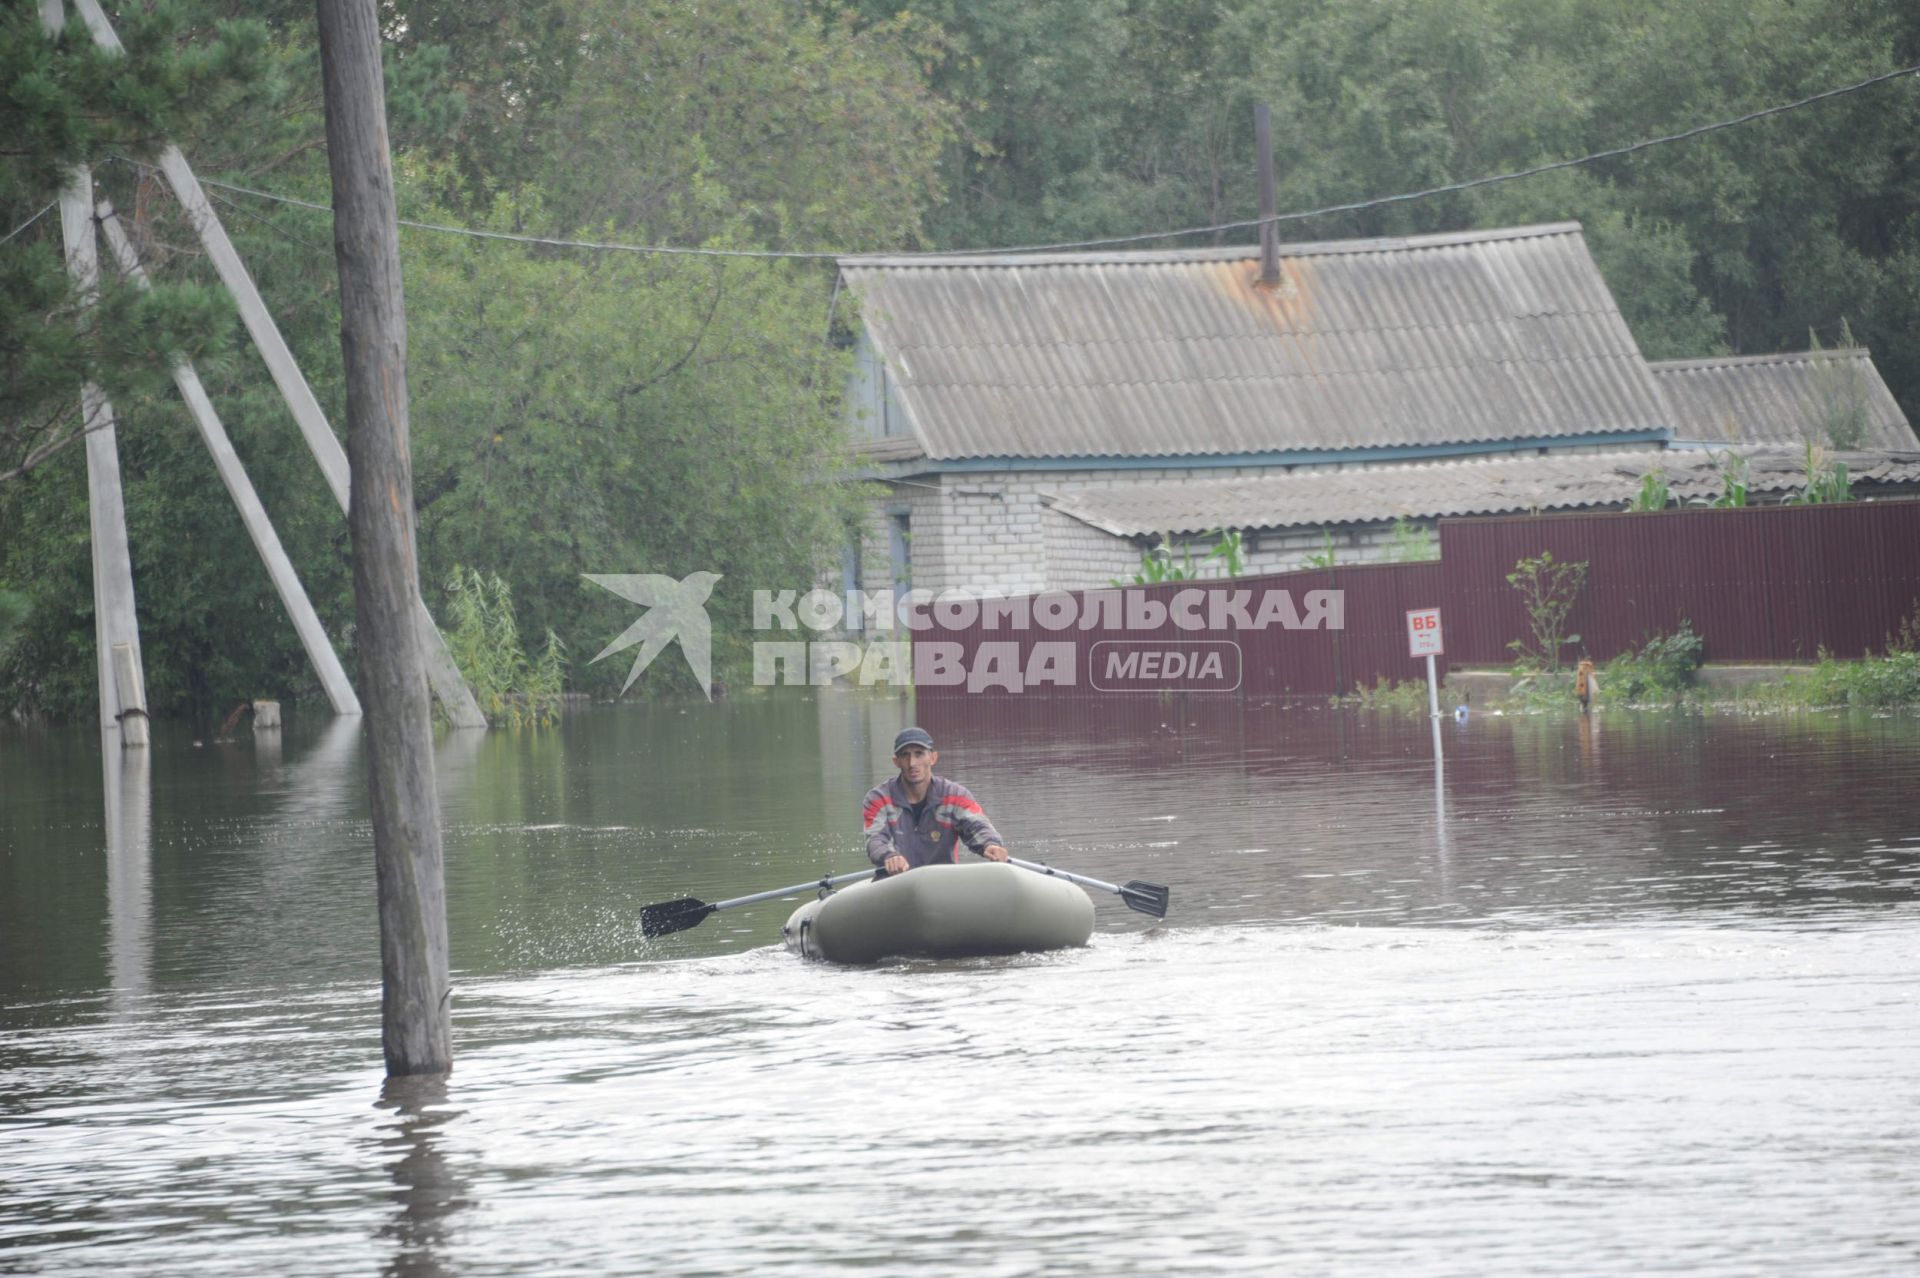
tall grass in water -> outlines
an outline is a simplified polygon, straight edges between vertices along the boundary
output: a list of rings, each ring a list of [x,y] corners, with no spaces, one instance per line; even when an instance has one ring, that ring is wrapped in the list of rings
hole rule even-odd
[[[446,583],[453,626],[447,637],[454,659],[489,722],[514,726],[544,726],[557,720],[564,687],[564,647],[551,629],[539,659],[528,659],[520,639],[509,586],[498,576],[487,577],[477,570],[456,567]]]

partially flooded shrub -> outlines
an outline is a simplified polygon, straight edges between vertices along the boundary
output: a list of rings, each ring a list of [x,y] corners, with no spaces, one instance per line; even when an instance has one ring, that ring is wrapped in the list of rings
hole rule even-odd
[[[1692,686],[1695,674],[1703,660],[1704,640],[1692,631],[1689,621],[1683,620],[1676,632],[1650,637],[1636,653],[1622,654],[1606,664],[1601,683],[1601,694],[1616,700],[1634,701],[1652,698],[1669,698]]]
[[[449,608],[454,624],[447,637],[449,648],[484,715],[494,724],[543,726],[557,719],[563,692],[565,652],[556,634],[549,629],[540,658],[529,661],[519,635],[510,588],[498,575],[487,577],[478,571],[456,567],[448,580]]]

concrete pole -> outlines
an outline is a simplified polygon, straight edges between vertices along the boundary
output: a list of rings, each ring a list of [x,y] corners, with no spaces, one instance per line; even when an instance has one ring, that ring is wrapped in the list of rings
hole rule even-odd
[[[191,167],[176,146],[167,146],[160,156],[160,170],[188,215],[210,259],[235,301],[240,315],[270,371],[343,513],[349,509],[350,470],[347,457]],[[453,727],[486,729],[487,724],[428,610],[416,594],[413,622],[420,630],[432,688]],[[96,0],[74,0],[77,8],[100,47],[118,51],[123,48]],[[58,4],[58,0],[43,0],[43,4]]]
[[[378,880],[383,982],[383,1044],[389,1075],[445,1073],[451,1068],[448,949],[442,855],[427,684],[414,612],[418,597],[409,441],[405,317],[376,0],[319,0],[317,7],[340,294],[353,501],[349,511],[363,692],[366,696],[371,810]]]
[[[112,405],[100,387],[89,381],[81,390],[88,481],[97,665],[101,729],[119,731],[122,745],[146,745],[144,681]],[[66,264],[85,306],[90,306],[98,290],[98,260],[94,226],[91,172],[86,166],[70,169],[59,199]],[[45,31],[54,36],[64,29],[65,15],[62,0],[41,0],[41,16]],[[115,648],[122,650],[116,672]]]
[[[159,154],[159,171],[168,181],[227,290],[289,410],[343,513],[348,507],[348,456],[337,438],[286,342],[226,231],[180,148],[171,146]],[[426,674],[452,727],[486,727],[486,720],[424,602],[415,596],[415,621],[426,656]],[[99,47],[123,53],[119,39],[97,0],[72,0]],[[40,0],[43,9],[60,10],[60,0]]]
[[[288,614],[336,715],[360,716],[359,700],[224,428],[189,360],[177,359],[173,363],[173,377]],[[134,249],[109,202],[101,201],[98,207],[101,226],[123,273],[144,289],[151,287]]]
[[[116,1020],[138,1012],[140,999],[149,991],[152,954],[151,837],[151,751],[115,750],[103,753],[107,871],[107,949],[109,982],[108,1005]]]

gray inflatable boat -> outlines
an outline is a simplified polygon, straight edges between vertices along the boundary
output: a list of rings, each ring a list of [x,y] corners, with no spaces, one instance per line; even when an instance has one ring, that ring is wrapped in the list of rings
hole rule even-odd
[[[1085,945],[1094,926],[1094,904],[1083,889],[1062,879],[993,862],[926,866],[876,881],[868,880],[800,906],[782,927],[786,947],[806,957],[847,964],[871,963],[888,957],[997,955],[1050,950]]]

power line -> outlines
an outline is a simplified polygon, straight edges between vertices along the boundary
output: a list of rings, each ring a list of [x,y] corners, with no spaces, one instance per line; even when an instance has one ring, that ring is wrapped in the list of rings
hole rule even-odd
[[[1180,230],[998,251],[1009,252],[1031,252],[1108,246],[1154,239],[1257,227],[1266,224],[1302,220],[1334,213],[1359,211],[1492,185],[1626,155],[1792,111],[1827,99],[1851,94],[1884,82],[1920,72],[1920,63],[1848,85],[1729,119],[1571,159],[1552,162],[1514,172],[1455,183],[1429,189],[1262,218]]]
[[[398,224],[414,229],[542,246],[655,255],[817,261],[879,256],[900,258],[1005,255],[1109,247],[1300,221],[1337,213],[1356,212],[1499,184],[1624,156],[1776,116],[1920,72],[1919,63],[1846,85],[1738,116],[1574,158],[1546,163],[1517,171],[1415,191],[1253,219],[1095,239],[983,249],[864,252],[719,249],[588,241],[523,235],[401,219]],[[202,179],[203,184],[277,203],[331,212],[327,205],[210,179]],[[149,167],[130,160],[125,162],[141,168]]]
[[[22,233],[33,225],[56,206],[57,200],[46,205],[9,233],[4,238],[0,238],[0,245],[3,245]]]
[[[589,249],[599,251],[623,251],[643,254],[772,259],[829,260],[850,255],[831,251],[807,252],[764,250],[742,250],[665,246],[646,246],[615,242],[583,241],[491,231],[398,218],[398,224],[408,228],[533,245]],[[331,213],[332,206],[203,177],[201,184],[274,202]],[[152,170],[136,161],[125,160],[134,167]]]

